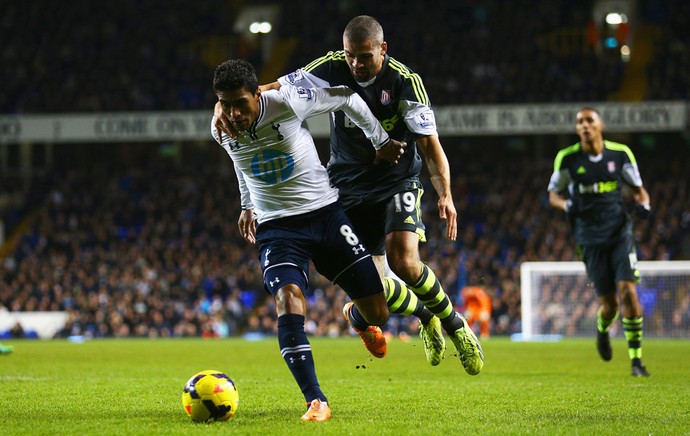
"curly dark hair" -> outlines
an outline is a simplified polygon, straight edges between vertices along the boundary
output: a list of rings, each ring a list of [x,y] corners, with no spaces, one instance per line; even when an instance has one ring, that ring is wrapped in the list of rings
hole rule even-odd
[[[243,87],[254,94],[258,88],[258,80],[253,66],[245,60],[241,59],[231,59],[217,66],[214,73],[213,84],[213,88],[216,93],[221,92],[232,91]]]

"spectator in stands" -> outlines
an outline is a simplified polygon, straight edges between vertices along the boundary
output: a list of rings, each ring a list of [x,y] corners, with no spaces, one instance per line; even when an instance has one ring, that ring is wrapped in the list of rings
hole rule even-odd
[[[237,213],[238,202],[226,192],[237,189],[234,175],[224,174],[216,164],[220,156],[211,152],[202,163],[203,171],[187,161],[177,165],[159,163],[138,168],[84,171],[77,165],[45,174],[38,173],[28,177],[19,197],[37,212],[37,221],[8,250],[0,263],[0,303],[10,310],[25,311],[32,305],[43,310],[75,310],[73,317],[84,335],[88,335],[86,318],[93,318],[93,337],[112,337],[110,308],[125,295],[121,291],[131,288],[134,294],[151,289],[143,298],[147,311],[134,322],[149,324],[149,336],[174,336],[173,328],[181,319],[177,308],[186,305],[196,276],[216,285],[200,289],[212,302],[215,294],[225,302],[221,310],[234,336],[251,331],[247,320],[263,302],[245,297],[262,294],[261,280],[256,271],[256,254],[235,234],[234,227],[219,218]],[[429,242],[421,246],[421,257],[427,260],[450,295],[458,296],[464,284],[460,267],[484,275],[493,303],[493,335],[507,335],[521,331],[520,321],[519,264],[525,260],[577,260],[567,224],[538,194],[538,175],[552,166],[546,159],[535,160],[531,152],[513,151],[497,162],[493,138],[487,147],[480,142],[467,154],[460,140],[449,139],[448,154],[452,167],[463,169],[452,185],[460,214],[459,233],[462,237],[455,245],[439,244],[445,228],[431,203],[423,211]],[[673,260],[690,259],[690,250],[683,244],[690,234],[690,200],[686,173],[690,173],[687,145],[672,138],[661,147],[637,149],[636,158],[646,163],[644,178],[656,209],[652,221],[635,221],[635,237],[639,242],[639,260],[651,260],[665,256]],[[348,331],[337,306],[346,304],[326,281],[314,278],[314,294],[308,301],[310,313],[318,324],[314,335],[342,334]],[[112,210],[127,209],[129,214],[143,216],[141,232],[130,240],[120,240],[112,226]],[[657,323],[646,324],[645,335],[681,335],[679,328],[671,328],[671,314],[665,330]],[[416,324],[400,322],[394,326],[412,335],[416,330]],[[567,325],[583,325],[587,320],[569,312]],[[270,311],[265,318],[265,334],[274,334]],[[132,181],[126,187],[118,182],[125,173]],[[0,174],[0,186],[16,186],[2,183],[10,174]],[[676,301],[678,289],[672,289],[671,301]],[[76,244],[64,244],[69,237],[76,238]],[[515,177],[496,177],[491,174],[511,174]],[[131,325],[132,336],[142,331]],[[582,305],[597,303],[593,296]],[[492,240],[498,248],[486,249]],[[206,254],[217,253],[211,262]],[[127,298],[125,306],[137,300]],[[195,144],[193,153],[201,153]],[[19,205],[19,210],[31,210]]]

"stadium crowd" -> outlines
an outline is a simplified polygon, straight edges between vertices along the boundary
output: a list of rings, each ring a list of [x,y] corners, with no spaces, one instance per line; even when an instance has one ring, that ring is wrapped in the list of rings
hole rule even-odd
[[[625,68],[617,51],[601,54],[601,40],[586,40],[587,30],[592,24],[591,12],[595,1],[569,2],[519,0],[508,2],[502,0],[441,2],[432,6],[422,2],[404,1],[391,8],[388,3],[359,0],[324,1],[310,0],[295,2],[279,10],[271,41],[296,39],[296,48],[282,65],[262,54],[269,37],[250,37],[234,29],[235,20],[244,6],[269,5],[273,2],[251,2],[240,0],[225,2],[170,0],[164,8],[155,3],[126,0],[95,6],[87,4],[38,0],[25,4],[7,2],[0,23],[1,57],[3,64],[14,66],[0,70],[4,90],[0,97],[0,114],[24,113],[207,109],[215,103],[209,85],[215,65],[233,56],[248,58],[260,69],[265,64],[286,74],[328,51],[342,49],[341,31],[352,16],[365,13],[381,19],[391,55],[422,75],[433,105],[584,101],[604,101],[619,91]],[[690,45],[686,30],[690,13],[687,2],[642,0],[636,20],[658,28],[653,51],[646,69],[649,75],[648,99],[687,99],[689,86],[687,74]],[[315,11],[329,20],[314,20]]]
[[[69,311],[69,321],[59,336],[87,335],[97,337],[150,336],[199,336],[212,337],[251,333],[271,334],[275,326],[271,300],[263,290],[256,250],[240,239],[236,226],[239,208],[235,175],[225,167],[225,157],[210,150],[211,158],[203,163],[175,165],[154,158],[147,167],[113,168],[97,165],[89,170],[71,169],[32,178],[27,211],[36,206],[34,220],[0,265],[0,306],[11,311],[60,310]],[[520,332],[520,263],[527,260],[577,260],[565,218],[548,207],[545,187],[551,162],[534,158],[531,152],[515,152],[496,162],[491,152],[474,150],[462,154],[460,144],[447,145],[454,174],[454,195],[460,213],[458,242],[452,243],[443,238],[444,225],[438,218],[432,193],[423,202],[429,242],[422,245],[422,255],[437,272],[458,310],[462,310],[460,291],[467,284],[481,284],[492,298],[493,335],[502,335]],[[670,170],[665,164],[677,150],[671,148],[651,160],[643,151],[638,159],[645,162],[643,173],[656,210],[653,220],[637,222],[636,231],[641,260],[685,259],[690,258],[688,182],[680,175],[690,173],[689,161],[677,162]],[[346,294],[313,272],[309,330],[314,335],[339,335],[348,331],[341,313]],[[676,315],[663,327],[670,329],[690,326],[690,312],[685,296],[679,295]],[[416,333],[417,324],[412,319],[394,317],[386,328],[393,333]],[[567,292],[588,292],[578,288]]]
[[[70,319],[58,336],[125,337],[197,336],[214,337],[249,333],[268,334],[275,332],[272,303],[263,290],[256,252],[239,237],[235,226],[239,210],[235,177],[222,150],[199,152],[199,144],[183,144],[184,153],[204,155],[173,164],[151,153],[122,165],[97,159],[33,174],[0,174],[0,210],[9,242],[0,253],[0,311],[66,310]],[[206,53],[208,39],[226,39],[236,44],[224,57],[242,54],[261,64],[260,48],[245,44],[227,20],[249,2],[167,2],[166,7],[130,0],[94,5],[40,0],[27,3],[7,2],[0,20],[1,60],[14,68],[0,68],[0,114],[23,113],[211,109],[215,100],[209,86],[216,59]],[[624,67],[619,58],[598,56],[595,46],[576,51],[558,50],[543,42],[571,29],[586,29],[593,2],[539,2],[539,7],[528,1],[442,2],[432,8],[421,2],[407,2],[397,10],[382,3],[351,0],[296,2],[281,12],[277,30],[279,37],[300,39],[283,72],[297,68],[319,55],[342,47],[341,30],[353,15],[365,13],[380,17],[389,43],[389,53],[422,74],[433,105],[538,102],[603,101],[620,89]],[[457,305],[465,284],[482,284],[492,298],[492,334],[503,335],[520,331],[520,263],[527,260],[576,260],[574,248],[565,218],[547,207],[546,186],[552,167],[551,151],[535,152],[529,138],[516,138],[514,143],[488,138],[443,138],[454,175],[454,196],[459,215],[459,238],[454,244],[445,240],[430,186],[423,202],[429,242],[422,246],[422,258],[428,261]],[[648,147],[641,138],[623,138],[636,152],[655,212],[653,219],[635,223],[640,260],[690,259],[690,194],[686,174],[690,173],[687,145],[679,135],[670,142]],[[688,99],[688,2],[677,0],[666,2],[641,1],[641,17],[660,28],[648,70],[648,99]],[[345,294],[313,273],[308,329],[314,335],[340,335],[348,330],[341,313]],[[678,294],[674,313],[657,330],[690,329],[690,295]],[[393,317],[387,326],[390,332],[416,333],[416,323],[410,318]],[[571,322],[577,315],[554,310],[550,322]],[[329,32],[311,13],[316,6],[328,20]],[[496,159],[497,148],[506,159]]]

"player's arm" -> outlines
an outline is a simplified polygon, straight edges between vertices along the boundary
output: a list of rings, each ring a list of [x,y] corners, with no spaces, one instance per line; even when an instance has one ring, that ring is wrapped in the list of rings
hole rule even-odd
[[[652,214],[650,202],[650,197],[648,191],[642,186],[633,187],[633,198],[636,204],[636,211],[637,215],[641,218],[648,218]]]
[[[243,209],[240,214],[238,221],[238,226],[240,233],[245,241],[251,244],[256,244],[256,221],[255,221],[253,209]]]
[[[457,237],[457,212],[454,206],[450,184],[450,170],[448,160],[440,142],[436,128],[434,113],[428,104],[428,97],[420,101],[419,96],[410,88],[407,98],[400,101],[398,109],[409,131],[418,136],[416,142],[422,154],[433,186],[439,197],[438,203],[439,217],[446,222],[446,237],[453,242]]]
[[[222,137],[223,132],[231,138],[236,138],[238,134],[237,131],[222,110],[222,105],[217,101],[214,107],[214,113],[212,122],[217,132],[218,137]],[[278,81],[263,85],[259,85],[259,89],[263,92],[270,90],[279,90],[282,84]]]
[[[349,94],[345,104],[341,105],[338,109],[343,111],[353,123],[363,130],[368,139],[372,142],[376,151],[376,158],[374,163],[384,160],[396,165],[408,144],[390,138],[379,122],[361,97],[356,93],[348,88],[341,87],[339,88],[324,88],[329,89],[340,90],[345,89]]]
[[[554,191],[549,191],[549,203],[552,207],[563,210],[567,212],[567,198],[561,194]]]
[[[281,88],[281,84],[279,81],[275,81],[270,83],[258,86],[262,93],[263,92],[271,90],[278,90]]]
[[[256,223],[254,217],[254,212],[249,189],[247,185],[242,172],[237,166],[234,166],[235,172],[237,177],[240,194],[240,201],[242,210],[238,222],[238,227],[241,235],[248,243],[255,244],[256,242],[255,236],[256,234]]]
[[[454,205],[451,188],[450,177],[450,170],[448,160],[437,135],[432,135],[419,137],[416,141],[418,146],[423,155],[430,178],[431,182],[439,197],[438,203],[439,215],[440,219],[446,222],[447,230],[446,236],[450,241],[455,241],[457,237],[457,212]]]
[[[223,132],[230,138],[237,138],[238,132],[232,124],[227,116],[223,113],[221,104],[218,100],[214,107],[214,114],[212,120],[212,124],[215,130],[216,134],[218,138],[223,138]]]
[[[308,88],[289,86],[284,85],[281,89],[288,103],[299,118],[303,120],[315,115],[337,111],[343,111],[356,126],[360,128],[371,142],[376,152],[377,159],[383,159],[396,164],[406,148],[406,143],[391,139],[388,134],[363,100],[357,93],[346,87]]]
[[[566,211],[567,207],[566,205],[567,201],[566,197],[559,193],[554,191],[549,191],[549,203],[552,207]]]
[[[256,229],[256,225],[253,212],[254,207],[252,203],[249,188],[240,169],[232,162],[238,182],[240,194],[240,200],[242,211],[238,223],[238,227],[243,238],[248,242],[252,244],[256,243],[255,235]],[[215,117],[211,125],[211,136],[222,146],[227,147],[233,139],[227,135],[223,136],[215,127]]]
[[[650,197],[648,191],[644,188],[640,173],[634,157],[629,149],[627,149],[627,155],[629,160],[622,165],[622,179],[632,188],[634,201],[635,201],[637,214],[642,218],[648,218],[651,214]]]
[[[643,186],[633,187],[633,197],[636,204],[649,207],[650,203],[650,197],[648,192]]]
[[[561,168],[562,159],[559,153],[554,164],[554,170],[550,178],[548,186],[549,198],[549,203],[551,207],[565,211],[566,213],[577,212],[578,204],[574,204],[574,199],[568,197],[566,194],[570,181],[569,173],[565,169]]]
[[[377,144],[366,132],[365,128],[360,126],[354,118],[361,119],[360,112],[362,109],[369,113],[372,112],[359,96],[348,88],[344,88],[353,96],[349,101],[357,106],[352,111],[347,107],[337,107],[330,111],[343,110],[354,123],[363,130],[367,136],[374,144],[376,151],[375,164],[383,160],[396,165],[408,144],[394,140],[385,141],[383,144]],[[330,83],[322,77],[324,72],[328,70],[328,62],[333,53],[329,54],[310,63],[309,65],[318,65],[308,71],[303,68],[297,70],[278,79],[279,84],[285,86],[295,86],[310,89],[316,88],[321,89],[341,89],[344,87],[339,87],[333,88]],[[380,127],[377,120],[376,125]],[[358,99],[362,101],[353,101]]]

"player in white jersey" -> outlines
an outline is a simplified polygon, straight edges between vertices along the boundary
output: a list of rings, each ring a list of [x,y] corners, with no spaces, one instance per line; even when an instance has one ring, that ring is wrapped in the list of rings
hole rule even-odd
[[[332,185],[338,188],[341,201],[358,235],[372,253],[381,274],[391,313],[416,316],[420,322],[420,332],[427,361],[434,366],[439,365],[444,356],[446,347],[443,330],[450,336],[465,371],[474,376],[483,369],[483,349],[464,317],[454,310],[453,304],[433,270],[420,259],[419,244],[427,240],[420,203],[424,190],[419,178],[424,162],[432,184],[438,196],[439,217],[446,222],[446,238],[455,242],[457,235],[457,215],[452,196],[449,164],[438,137],[431,104],[420,76],[389,55],[381,24],[372,16],[357,16],[350,21],[343,32],[343,50],[332,52],[311,62],[304,67],[261,89],[276,89],[284,85],[315,87],[346,86],[359,94],[392,137],[407,143],[408,147],[397,165],[371,165],[372,153],[367,136],[341,111],[331,113],[330,158],[327,166]],[[216,127],[232,137],[236,132],[216,103]],[[397,278],[384,276],[387,265]]]
[[[218,66],[214,74],[213,87],[224,112],[239,133],[235,138],[225,136],[221,139],[212,125],[212,134],[232,158],[239,183],[243,211],[239,221],[240,232],[247,241],[256,243],[259,250],[265,288],[275,299],[278,318],[278,340],[281,353],[303,394],[308,408],[301,420],[324,421],[331,417],[330,408],[317,380],[311,348],[304,329],[306,306],[304,291],[308,289],[308,270],[310,259],[319,272],[342,288],[353,301],[344,315],[375,357],[383,357],[386,352],[386,342],[379,326],[386,323],[389,313],[381,282],[371,256],[354,231],[338,199],[337,190],[330,185],[326,170],[320,161],[311,134],[304,125],[304,119],[317,114],[342,110],[364,131],[376,150],[377,158],[396,163],[406,144],[391,139],[359,96],[347,88],[306,89],[287,86],[279,90],[261,92],[252,65],[243,60],[230,60]]]

